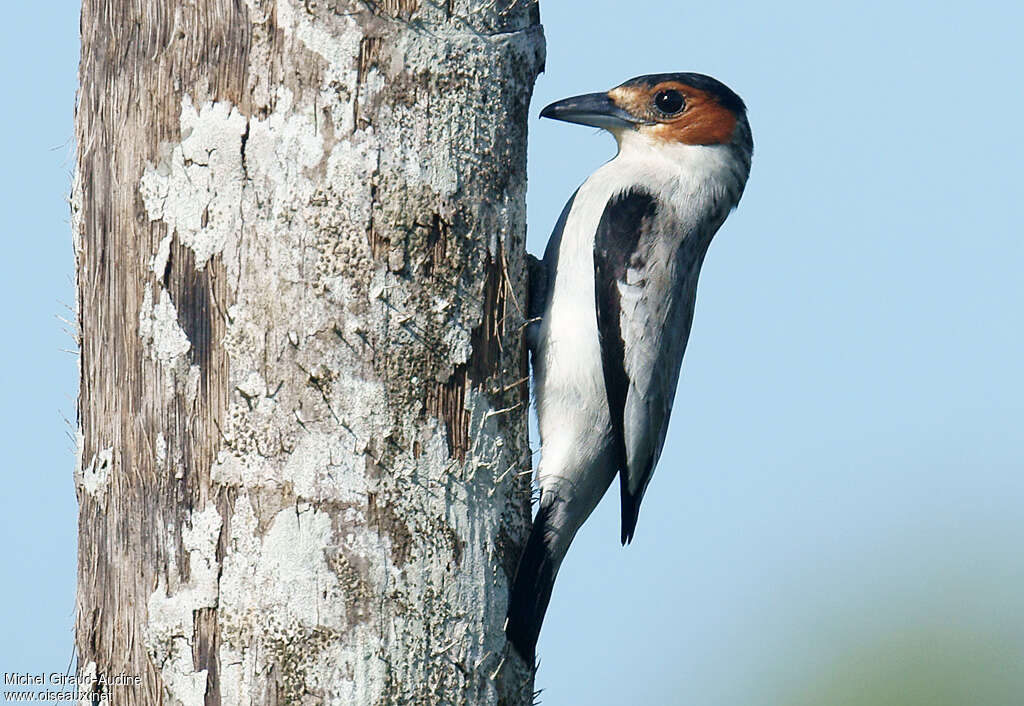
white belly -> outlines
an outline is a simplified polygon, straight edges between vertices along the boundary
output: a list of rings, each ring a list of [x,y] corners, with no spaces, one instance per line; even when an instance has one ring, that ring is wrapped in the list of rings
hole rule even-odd
[[[539,425],[543,451],[538,473],[539,484],[546,493],[567,484],[579,488],[580,483],[607,485],[616,469],[594,473],[598,466],[608,465],[605,448],[611,432],[597,324],[594,277],[594,235],[606,202],[612,193],[621,187],[612,180],[603,177],[600,169],[580,188],[564,226],[559,251],[557,271],[540,331],[536,375]]]

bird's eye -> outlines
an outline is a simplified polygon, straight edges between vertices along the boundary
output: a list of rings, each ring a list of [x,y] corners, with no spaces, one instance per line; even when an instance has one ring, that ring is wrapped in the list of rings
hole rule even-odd
[[[677,114],[683,110],[685,103],[683,95],[678,90],[662,90],[657,93],[654,98],[654,104],[657,110],[661,113],[669,116]]]

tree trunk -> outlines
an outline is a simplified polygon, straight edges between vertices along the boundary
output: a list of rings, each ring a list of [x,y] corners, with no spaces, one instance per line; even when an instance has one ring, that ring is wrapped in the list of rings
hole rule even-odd
[[[72,199],[81,333],[80,460],[75,474],[81,511],[76,638],[80,677],[115,704],[529,704],[533,677],[507,649],[502,628],[508,588],[529,521],[528,390],[523,346],[526,120],[531,89],[544,57],[536,0],[84,0],[76,130],[78,157]]]

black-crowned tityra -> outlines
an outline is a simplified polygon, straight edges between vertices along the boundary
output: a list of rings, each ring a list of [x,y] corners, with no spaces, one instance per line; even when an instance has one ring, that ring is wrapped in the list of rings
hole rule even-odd
[[[540,116],[602,128],[614,135],[619,153],[589,177],[568,201],[555,227],[542,260],[530,259],[530,323],[526,333],[532,361],[542,454],[539,466],[540,506],[513,584],[506,629],[509,640],[524,659],[533,664],[537,639],[559,566],[572,540],[618,473],[621,491],[621,539],[624,545],[632,540],[642,499],[662,449],[693,315],[698,274],[710,241],[740,198],[749,174],[753,144],[744,103],[732,90],[713,78],[697,73],[670,73],[636,77],[607,92],[568,98],[545,107]]]

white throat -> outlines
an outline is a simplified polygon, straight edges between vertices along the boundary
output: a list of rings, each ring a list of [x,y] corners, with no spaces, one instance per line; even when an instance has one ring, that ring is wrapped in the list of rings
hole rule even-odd
[[[742,193],[749,168],[740,151],[730,144],[692,145],[681,143],[668,143],[650,137],[632,129],[613,132],[618,144],[618,155],[601,168],[617,171],[617,181],[648,188],[665,203],[677,206],[681,216],[698,219],[705,217],[706,209],[724,205],[727,211],[736,205]]]

